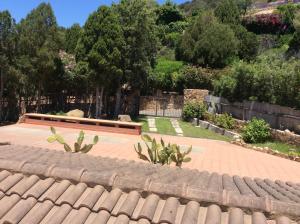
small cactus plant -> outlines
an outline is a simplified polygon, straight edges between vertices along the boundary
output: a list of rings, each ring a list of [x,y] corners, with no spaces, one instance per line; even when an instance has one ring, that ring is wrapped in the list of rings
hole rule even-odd
[[[50,129],[53,135],[52,135],[46,139],[49,143],[53,143],[56,142],[56,141],[64,146],[65,151],[75,153],[80,153],[78,152],[84,153],[88,153],[93,147],[93,146],[97,144],[99,140],[99,137],[97,136],[94,137],[93,142],[92,144],[84,144],[84,146],[82,146],[83,140],[84,142],[85,135],[83,131],[80,131],[79,135],[77,139],[77,142],[74,143],[74,147],[72,150],[71,146],[66,143],[64,139],[61,135],[57,134],[56,130],[54,127],[50,127]]]
[[[175,161],[176,166],[181,167],[182,165],[182,163],[186,163],[191,161],[191,157],[187,157],[187,155],[191,153],[192,149],[192,147],[191,147],[187,150],[185,152],[181,152],[180,147],[177,145],[174,144],[170,147],[172,147],[174,153],[171,155],[171,159],[174,163]]]
[[[183,162],[190,162],[192,158],[186,156],[192,151],[192,147],[190,147],[187,151],[183,152],[181,152],[180,148],[181,147],[175,144],[171,145],[170,142],[167,146],[164,141],[163,142],[162,138],[159,144],[154,137],[153,139],[148,135],[143,135],[142,138],[146,146],[147,152],[148,155],[143,154],[143,150],[141,145],[142,144],[138,143],[136,148],[136,146],[134,146],[139,158],[145,161],[155,164],[169,165],[173,162],[175,162],[176,166],[181,167]]]

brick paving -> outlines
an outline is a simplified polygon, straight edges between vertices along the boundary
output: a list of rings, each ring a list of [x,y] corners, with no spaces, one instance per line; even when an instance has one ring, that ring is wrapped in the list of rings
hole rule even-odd
[[[157,134],[150,135],[157,138],[163,137],[166,142],[176,143],[183,146],[193,145],[192,162],[184,165],[185,168],[197,169],[201,171],[205,170],[209,172],[216,172],[221,174],[226,173],[230,175],[234,175],[263,178],[267,178],[273,180],[279,179],[285,181],[300,182],[300,163],[288,160],[248,149],[225,142],[213,140],[172,136],[165,136]],[[86,131],[87,137],[87,142],[91,141],[95,134],[99,135],[100,141],[90,153],[90,155],[133,160],[139,160],[133,149],[133,145],[142,140],[138,136],[100,132]],[[59,150],[63,150],[61,146],[57,143],[51,144],[45,140],[50,134],[49,127],[25,124],[17,124],[8,126],[0,127],[0,141],[9,141],[15,144],[25,145]],[[57,131],[65,137],[66,141],[71,143],[75,141],[79,131],[65,128],[57,128]]]

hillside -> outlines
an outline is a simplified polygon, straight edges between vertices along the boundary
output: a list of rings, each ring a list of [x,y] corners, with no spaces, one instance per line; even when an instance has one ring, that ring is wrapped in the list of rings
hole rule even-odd
[[[190,14],[199,9],[200,8],[215,8],[216,6],[221,0],[190,0],[192,1],[188,1],[178,6],[185,12],[185,13]],[[252,2],[254,5],[258,4],[256,5],[264,4],[268,3],[268,0],[253,0]]]
[[[200,8],[213,8],[217,5],[220,0],[191,0],[193,1],[188,1],[184,3],[179,6],[185,13],[190,14],[194,11],[198,10]]]

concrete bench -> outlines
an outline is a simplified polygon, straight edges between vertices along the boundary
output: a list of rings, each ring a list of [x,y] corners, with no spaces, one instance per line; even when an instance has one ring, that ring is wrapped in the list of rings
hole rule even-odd
[[[118,133],[137,135],[140,135],[141,133],[142,124],[133,122],[126,122],[107,120],[95,119],[81,118],[65,116],[51,115],[32,113],[25,113],[22,117],[18,123],[23,123],[49,126],[69,128],[80,129],[85,130],[100,131]]]

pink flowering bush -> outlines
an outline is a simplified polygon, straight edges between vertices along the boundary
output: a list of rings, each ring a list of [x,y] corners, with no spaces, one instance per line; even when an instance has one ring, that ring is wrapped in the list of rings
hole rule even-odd
[[[247,27],[248,30],[258,34],[265,33],[273,33],[271,34],[278,33],[283,33],[287,30],[288,26],[283,21],[283,17],[279,14],[260,14],[262,15],[250,16],[252,17],[247,17],[243,20],[243,24]]]

